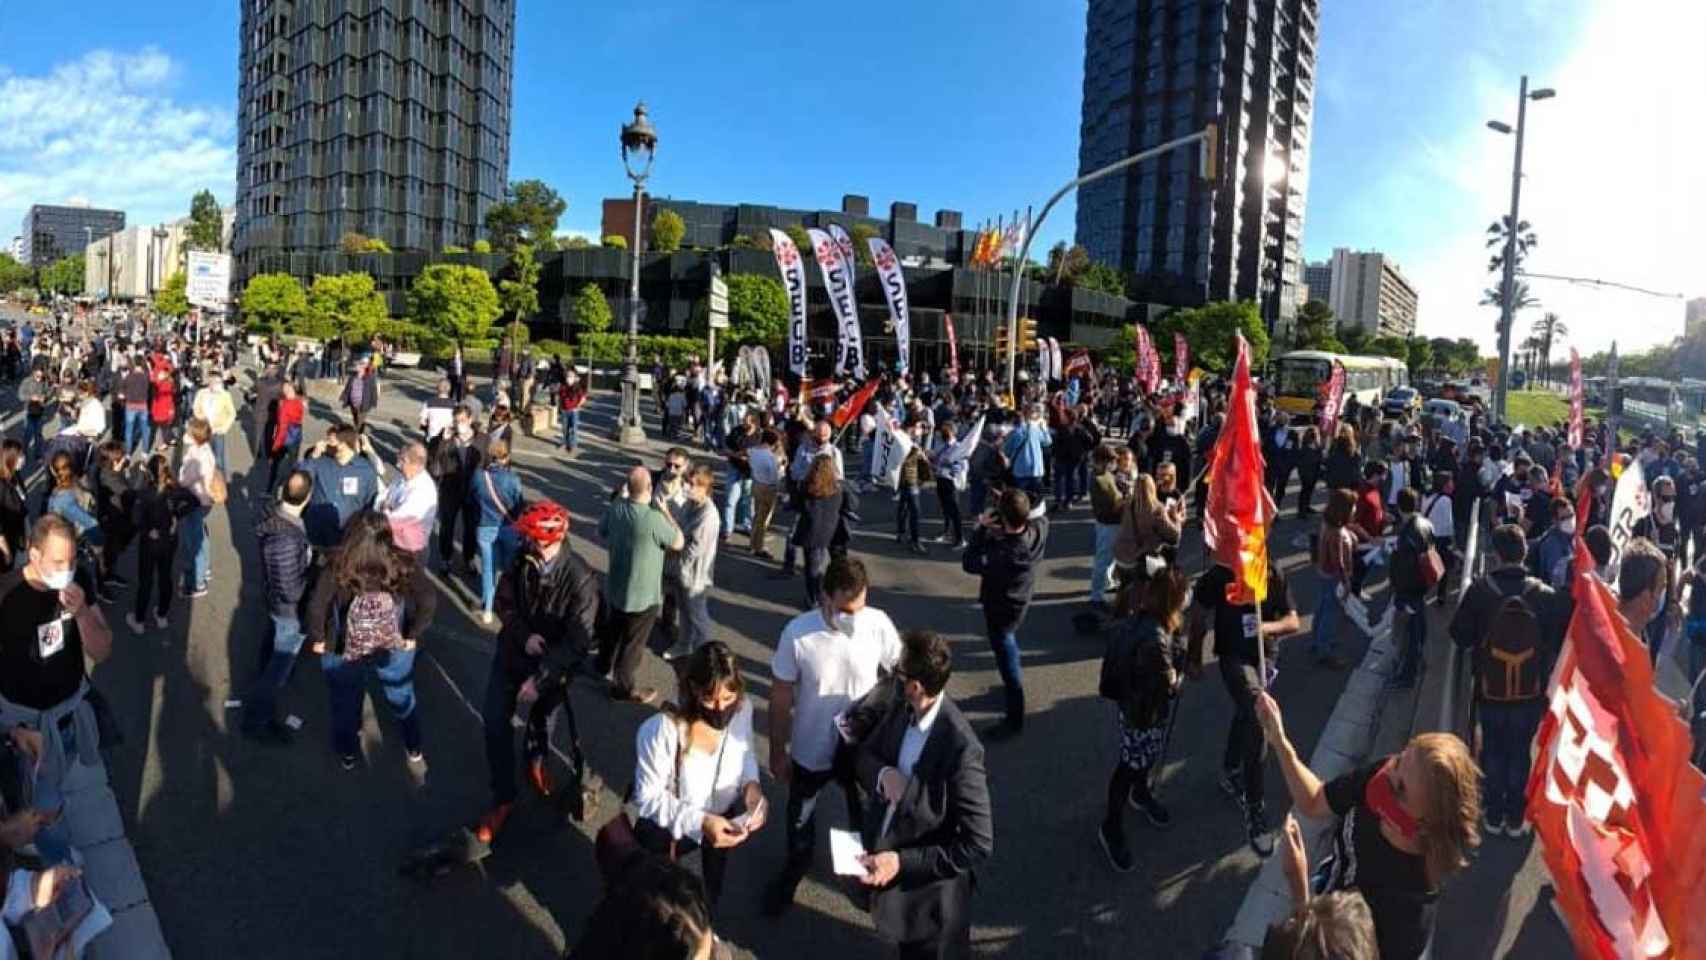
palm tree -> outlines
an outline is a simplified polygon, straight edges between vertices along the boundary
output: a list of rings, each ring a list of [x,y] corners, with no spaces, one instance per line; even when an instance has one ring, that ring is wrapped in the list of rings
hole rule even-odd
[[[1554,341],[1567,336],[1569,332],[1567,326],[1556,313],[1548,312],[1533,323],[1531,331],[1539,339],[1543,362],[1542,369],[1546,382],[1550,383],[1550,358]]]
[[[1489,272],[1497,273],[1503,270],[1505,249],[1509,240],[1509,228],[1510,218],[1507,214],[1487,227],[1486,247],[1495,251],[1489,261]],[[1538,245],[1537,236],[1528,221],[1522,220],[1517,222],[1516,235],[1516,264],[1519,268],[1530,251]]]
[[[1522,365],[1526,372],[1526,378],[1531,385],[1534,381],[1537,363],[1539,359],[1542,342],[1538,336],[1531,335],[1522,341],[1518,347],[1523,358]]]
[[[1518,280],[1513,283],[1513,299],[1514,305],[1511,311],[1512,319],[1521,310],[1539,305],[1538,299],[1530,294],[1528,286],[1525,281]],[[1502,285],[1486,288],[1479,305],[1499,307],[1502,318],[1503,298]],[[1496,333],[1503,333],[1496,322]]]

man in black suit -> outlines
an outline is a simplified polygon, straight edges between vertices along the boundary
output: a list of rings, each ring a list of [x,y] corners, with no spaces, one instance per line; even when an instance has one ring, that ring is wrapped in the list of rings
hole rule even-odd
[[[993,852],[993,828],[982,746],[959,709],[944,692],[951,673],[951,655],[945,639],[932,631],[914,631],[902,637],[903,650],[894,674],[902,692],[862,745],[857,760],[857,777],[878,802],[865,816],[865,885],[872,888],[871,909],[876,930],[898,945],[900,958],[956,958],[970,955],[969,899],[974,885],[973,869]]]

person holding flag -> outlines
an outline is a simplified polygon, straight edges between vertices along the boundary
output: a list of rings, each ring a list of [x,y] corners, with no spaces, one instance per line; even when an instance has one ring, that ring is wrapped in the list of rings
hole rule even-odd
[[[1226,419],[1211,453],[1204,523],[1205,545],[1216,564],[1196,582],[1188,664],[1200,664],[1202,639],[1212,623],[1221,675],[1235,709],[1223,761],[1219,787],[1241,805],[1249,845],[1263,859],[1273,854],[1274,844],[1264,807],[1266,745],[1257,722],[1256,703],[1274,679],[1273,661],[1279,638],[1297,631],[1301,623],[1283,575],[1273,567],[1267,545],[1268,527],[1278,510],[1265,484],[1248,345],[1240,336]]]

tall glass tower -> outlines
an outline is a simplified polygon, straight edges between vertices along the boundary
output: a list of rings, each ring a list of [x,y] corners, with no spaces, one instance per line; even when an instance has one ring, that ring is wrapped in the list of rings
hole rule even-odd
[[[515,0],[241,0],[237,188],[233,244],[239,277],[275,270],[311,276],[319,252],[336,251],[347,232],[382,240],[394,251],[431,251],[449,244],[466,246],[482,236],[485,213],[504,193],[508,169]]]
[[[1295,316],[1297,284],[1303,282],[1302,237],[1318,25],[1317,0],[1213,0],[1183,4],[1173,0],[1088,0],[1079,168],[1082,174],[1218,121],[1222,166],[1217,186],[1198,179],[1196,150],[1180,150],[1079,189],[1075,238],[1093,258],[1137,275],[1137,297],[1160,303],[1195,304],[1210,300],[1256,300],[1270,329],[1289,329]]]

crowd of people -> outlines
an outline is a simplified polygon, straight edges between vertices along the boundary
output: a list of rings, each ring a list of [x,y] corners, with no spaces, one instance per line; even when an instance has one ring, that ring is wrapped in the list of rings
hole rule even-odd
[[[609,563],[595,572],[562,504],[527,494],[512,464],[518,411],[548,407],[562,431],[539,440],[574,455],[589,389],[570,368],[506,348],[483,391],[456,351],[389,463],[373,443],[373,416],[385,391],[384,354],[287,348],[208,323],[165,324],[137,315],[100,330],[72,318],[15,331],[22,427],[0,450],[0,725],[40,772],[35,802],[1,790],[0,850],[47,870],[75,865],[63,828],[40,805],[73,763],[95,763],[119,727],[85,669],[113,648],[106,615],[132,589],[124,622],[135,635],[166,629],[174,604],[209,592],[208,514],[228,501],[227,434],[245,414],[267,495],[254,529],[269,623],[258,673],[242,697],[241,733],[260,744],[287,746],[298,737],[279,702],[306,646],[326,681],[332,755],[346,772],[370,762],[359,741],[364,697],[376,687],[402,731],[403,769],[424,783],[429,762],[414,684],[417,651],[441,604],[437,578],[469,577],[474,619],[496,633],[482,709],[491,798],[472,828],[481,844],[497,844],[525,786],[582,823],[596,814],[570,692],[581,682],[651,712],[638,728],[621,805],[594,821],[606,898],[570,950],[571,957],[706,956],[727,949],[713,934],[730,858],[772,821],[762,776],[786,787],[784,860],[760,893],[765,915],[786,913],[815,864],[818,803],[831,783],[844,800],[875,928],[904,957],[964,956],[970,947],[975,870],[995,852],[986,749],[1024,735],[1027,707],[1021,659],[1052,524],[1081,510],[1094,533],[1079,627],[1108,637],[1097,690],[1109,702],[1117,756],[1095,837],[1116,872],[1135,868],[1127,807],[1161,830],[1176,822],[1159,789],[1182,686],[1214,657],[1229,709],[1218,785],[1239,808],[1250,848],[1261,858],[1282,851],[1296,909],[1268,935],[1276,956],[1422,957],[1440,890],[1485,836],[1521,836],[1528,751],[1570,608],[1575,523],[1601,565],[1609,562],[1609,455],[1563,445],[1562,430],[1442,423],[1351,406],[1327,435],[1261,397],[1255,408],[1273,495],[1300,517],[1319,515],[1308,564],[1287,571],[1276,559],[1261,603],[1238,602],[1231,568],[1215,563],[1193,579],[1177,562],[1187,529],[1202,521],[1204,468],[1229,415],[1225,384],[1155,388],[1109,371],[1003,392],[992,374],[884,375],[874,390],[798,396],[783,383],[735,383],[715,364],[653,370],[667,450],[658,468],[637,464],[608,492],[593,532]],[[1401,654],[1388,682],[1413,686],[1429,645],[1427,605],[1447,599],[1446,582],[1476,521],[1491,561],[1452,616],[1448,635],[1472,654],[1481,735],[1479,760],[1457,736],[1433,733],[1326,782],[1299,759],[1271,691],[1282,642],[1303,630],[1291,581],[1314,576],[1318,596],[1307,642],[1316,670],[1342,670],[1372,570],[1385,567]],[[1001,719],[975,730],[948,691],[955,660],[941,632],[897,623],[874,603],[881,588],[851,544],[871,505],[893,497],[896,540],[917,555],[954,553],[976,588],[1002,695]],[[1636,443],[1657,503],[1615,571],[1624,614],[1658,649],[1685,636],[1692,670],[1706,666],[1706,613],[1682,612],[1683,559],[1706,535],[1706,480],[1679,435]],[[747,669],[717,635],[718,555],[737,549],[798,584],[800,613],[780,625],[769,665],[766,744],[760,744]],[[1270,755],[1297,810],[1335,823],[1331,857],[1311,868],[1295,821],[1277,830],[1265,810]],[[329,367],[343,420],[308,438],[308,382]],[[877,446],[896,434],[911,441],[892,483],[877,489]],[[648,650],[673,667],[674,690],[642,682]]]

